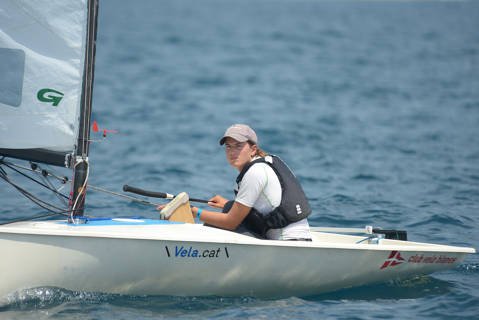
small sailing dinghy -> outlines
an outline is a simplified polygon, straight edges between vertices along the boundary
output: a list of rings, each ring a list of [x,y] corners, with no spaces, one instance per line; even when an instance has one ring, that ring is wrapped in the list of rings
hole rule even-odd
[[[142,295],[176,295],[261,296],[265,297],[310,295],[350,287],[426,274],[456,267],[475,249],[406,241],[404,235],[368,227],[361,229],[312,228],[313,241],[283,241],[263,240],[195,223],[191,219],[188,194],[180,194],[163,210],[164,219],[113,218],[109,219],[93,219],[84,216],[84,203],[89,171],[88,155],[97,15],[97,0],[50,0],[47,6],[38,6],[24,2],[4,2],[0,11],[0,151],[0,176],[31,200],[56,214],[67,215],[65,220],[24,221],[0,225],[0,299],[27,288],[44,287],[58,287],[75,290]],[[6,171],[19,168],[10,162],[10,158],[31,161],[31,171],[39,172],[37,163],[69,168],[73,171],[72,190],[67,208],[57,207],[36,197],[11,180]],[[48,177],[49,171],[42,171],[43,176]],[[353,232],[365,235],[346,235]]]

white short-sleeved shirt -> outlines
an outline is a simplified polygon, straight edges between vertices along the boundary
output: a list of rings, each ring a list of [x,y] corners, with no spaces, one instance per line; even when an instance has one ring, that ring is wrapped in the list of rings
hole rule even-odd
[[[258,212],[265,214],[269,213],[275,208],[280,205],[282,192],[279,180],[273,169],[267,163],[256,163],[248,169],[241,182],[238,191],[235,201],[236,201],[246,206],[255,208]],[[306,238],[311,238],[309,224],[306,218],[291,224],[283,228],[267,230],[266,238],[274,240],[282,240]]]

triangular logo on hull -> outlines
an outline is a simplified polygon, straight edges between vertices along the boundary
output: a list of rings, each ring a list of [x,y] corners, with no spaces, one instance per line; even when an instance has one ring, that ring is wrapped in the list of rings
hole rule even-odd
[[[390,255],[389,256],[381,267],[380,269],[383,269],[389,267],[398,265],[403,263],[407,261],[405,259],[401,257],[400,253],[397,251],[391,251]]]

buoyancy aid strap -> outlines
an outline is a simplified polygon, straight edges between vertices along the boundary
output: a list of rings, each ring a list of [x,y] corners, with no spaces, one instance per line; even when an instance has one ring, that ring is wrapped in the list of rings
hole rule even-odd
[[[274,210],[266,216],[262,214],[254,208],[251,208],[250,212],[246,217],[243,222],[247,228],[263,236],[265,235],[266,231],[272,228],[275,223],[279,223],[285,226],[288,224],[287,220],[282,217],[277,217],[277,213],[273,214],[276,210]],[[238,194],[239,185],[247,171],[256,163],[263,163],[268,162],[272,163],[272,159],[271,155],[266,157],[270,159],[260,158],[252,161],[246,164],[236,179],[236,186],[238,189],[235,188],[235,194]],[[271,215],[274,222],[269,224],[266,217]],[[277,179],[280,179],[279,175]]]
[[[266,222],[263,215],[254,208],[251,208],[250,211],[243,221],[244,225],[250,230],[262,236],[263,237],[265,237],[266,232],[269,228],[267,227]]]
[[[266,230],[273,229],[283,228],[290,224],[291,222],[286,218],[287,216],[284,210],[281,206],[278,206],[271,212],[264,216],[263,217],[264,223],[266,227]]]
[[[264,158],[261,158],[254,160],[245,165],[238,176],[237,175],[236,182],[237,186],[239,182],[241,182],[244,176],[251,166],[252,166],[257,163],[265,162],[265,160]]]

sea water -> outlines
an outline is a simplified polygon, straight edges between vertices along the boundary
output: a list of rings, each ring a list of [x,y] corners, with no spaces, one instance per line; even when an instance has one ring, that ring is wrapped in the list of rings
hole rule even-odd
[[[187,0],[135,1],[101,0],[99,14],[93,116],[101,128],[120,131],[105,138],[94,135],[90,153],[90,184],[120,193],[123,184],[175,194],[185,191],[192,197],[208,199],[217,193],[232,199],[235,170],[229,167],[218,141],[227,127],[234,123],[248,123],[257,131],[260,146],[268,152],[280,155],[297,174],[314,210],[309,219],[311,226],[362,227],[366,225],[407,230],[410,240],[479,248],[479,1],[335,1],[301,0]],[[452,270],[402,281],[362,287],[316,296],[267,300],[248,297],[231,298],[213,297],[135,296],[70,291],[59,288],[37,288],[18,293],[0,308],[0,319],[167,319],[171,318],[298,319],[366,319],[389,318],[471,319],[479,316],[479,257],[472,254],[463,264]],[[153,207],[90,190],[87,197],[87,214],[97,217],[158,217]],[[0,222],[44,213],[3,182],[0,186]]]

